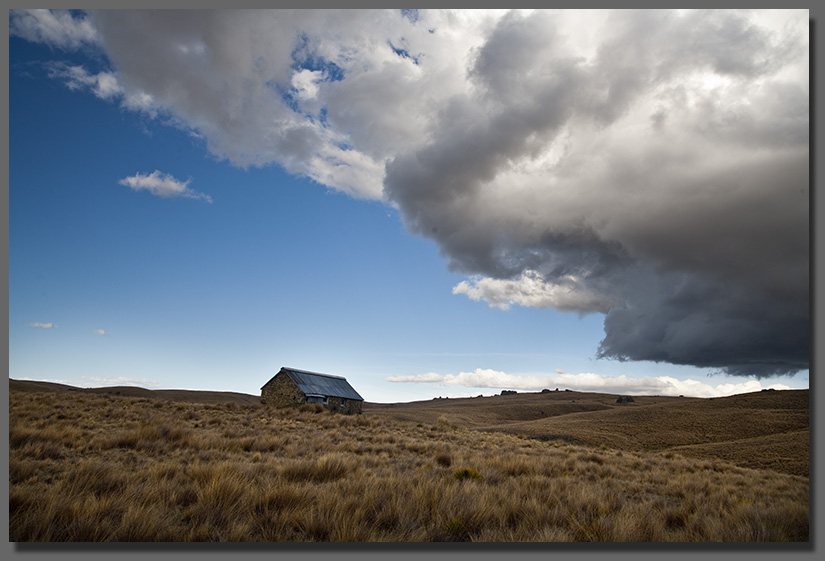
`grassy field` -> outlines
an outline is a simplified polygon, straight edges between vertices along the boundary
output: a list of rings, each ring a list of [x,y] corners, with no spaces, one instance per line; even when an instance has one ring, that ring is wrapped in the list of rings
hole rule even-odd
[[[783,391],[766,391],[712,399],[648,396],[634,397],[633,403],[616,404],[617,395],[574,392],[527,393],[466,399],[442,399],[400,404],[367,404],[364,411],[380,418],[432,423],[441,418],[460,429],[503,432],[544,440],[559,440],[591,446],[637,451],[673,451],[681,455],[704,459],[723,459],[743,467],[766,468],[789,474],[808,476],[809,440],[809,390]]]
[[[809,483],[807,475],[807,391],[765,392],[712,400],[642,397],[629,404],[615,404],[616,396],[564,392],[394,404],[366,404],[361,416],[332,415],[309,406],[279,410],[262,407],[252,395],[203,392],[156,392],[134,388],[74,389],[66,386],[10,381],[9,533],[11,541],[418,541],[569,541],[636,542],[695,541],[708,542],[805,541],[809,540]]]

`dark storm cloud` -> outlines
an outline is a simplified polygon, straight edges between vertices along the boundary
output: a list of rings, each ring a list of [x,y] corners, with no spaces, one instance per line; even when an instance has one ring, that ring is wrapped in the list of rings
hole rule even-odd
[[[538,272],[550,288],[575,277],[581,287],[603,297],[580,301],[579,312],[603,311],[604,302],[612,302],[598,356],[627,360],[650,360],[720,369],[735,375],[785,374],[809,367],[807,83],[788,78],[780,72],[803,56],[801,42],[753,24],[745,16],[710,11],[681,17],[671,12],[624,12],[607,17],[601,44],[591,59],[577,58],[565,48],[561,28],[550,14],[503,17],[479,51],[468,75],[476,89],[469,96],[444,106],[430,144],[388,162],[384,193],[401,208],[409,228],[435,239],[455,270],[511,282],[464,284],[459,291],[497,304],[508,301],[535,305],[533,284],[520,291],[517,279],[527,271]],[[530,167],[538,153],[555,144],[559,149],[546,165]],[[550,292],[540,305],[573,310]]]
[[[645,294],[628,294],[627,306],[611,310],[605,317],[605,337],[599,348],[599,356],[624,359],[657,361],[718,369],[731,374],[761,377],[778,374],[788,374],[808,367],[809,353],[809,321],[807,303],[804,298],[774,302],[761,301],[765,293],[748,287],[709,282],[703,278],[686,275],[658,275],[654,286],[647,282]]]

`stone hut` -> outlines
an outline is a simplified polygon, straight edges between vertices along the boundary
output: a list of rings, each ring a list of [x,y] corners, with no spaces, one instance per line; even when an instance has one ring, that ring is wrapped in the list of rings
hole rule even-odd
[[[351,414],[360,414],[362,410],[363,399],[343,377],[330,375],[284,367],[261,388],[261,400],[264,404],[281,407],[306,403],[318,403],[330,411]]]

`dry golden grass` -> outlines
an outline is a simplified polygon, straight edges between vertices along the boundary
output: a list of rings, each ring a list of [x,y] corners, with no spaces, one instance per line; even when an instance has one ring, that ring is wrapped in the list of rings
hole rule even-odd
[[[11,541],[497,541],[735,541],[805,541],[809,540],[808,477],[743,468],[718,460],[688,458],[671,451],[622,450],[531,439],[510,434],[468,430],[444,413],[428,422],[405,422],[367,413],[359,416],[334,415],[311,408],[274,410],[255,405],[186,402],[79,391],[21,391],[10,389],[9,529]]]
[[[464,399],[445,399],[397,404],[365,404],[365,413],[383,418],[416,422],[433,422],[437,418],[458,428],[503,432],[545,440],[557,440],[586,445],[636,451],[675,451],[682,455],[708,459],[721,458],[743,467],[764,468],[796,475],[808,475],[809,445],[809,390],[757,392],[722,398],[706,399],[646,396],[634,397],[634,403],[616,404],[617,395],[575,392],[525,393],[514,395]]]

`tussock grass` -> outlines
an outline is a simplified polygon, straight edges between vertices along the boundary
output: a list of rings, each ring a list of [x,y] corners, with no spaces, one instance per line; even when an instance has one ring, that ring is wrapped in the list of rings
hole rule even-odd
[[[398,421],[368,415],[342,416],[307,408],[276,410],[241,404],[178,402],[107,394],[10,392],[9,527],[10,541],[395,541],[707,541],[711,542],[808,541],[808,477],[738,467],[718,460],[690,458],[674,452],[620,450],[467,430],[454,420],[434,418],[431,423]]]
[[[382,418],[448,426],[452,428],[504,432],[542,441],[555,441],[587,445],[591,447],[640,451],[670,451],[697,458],[721,458],[741,466],[768,469],[796,475],[808,476],[809,438],[809,390],[788,390],[748,393],[723,398],[703,399],[656,396],[636,396],[633,403],[617,404],[615,395],[577,392],[521,393],[514,395],[427,401],[393,404],[365,404],[364,413]]]

